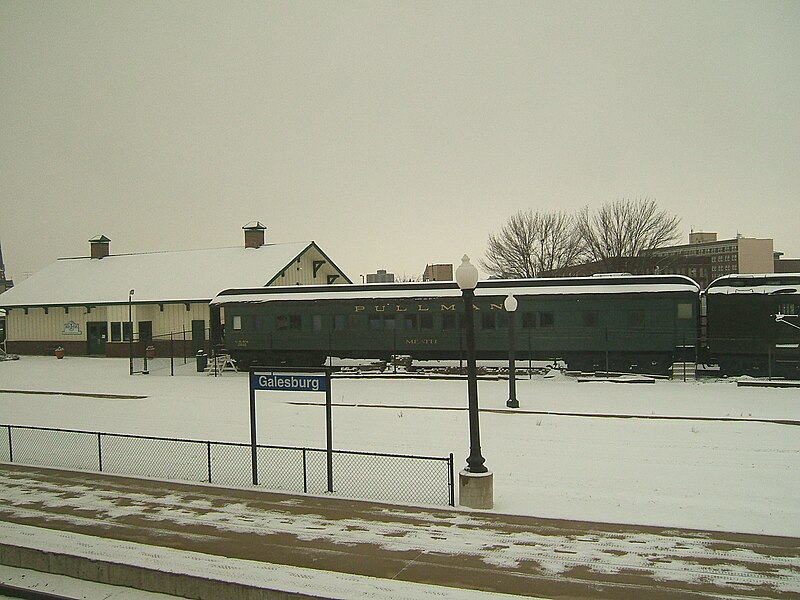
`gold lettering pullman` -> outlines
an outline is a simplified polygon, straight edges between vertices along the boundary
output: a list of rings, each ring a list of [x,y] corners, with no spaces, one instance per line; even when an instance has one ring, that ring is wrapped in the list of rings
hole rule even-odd
[[[409,306],[396,304],[391,311],[392,305],[387,304],[385,305],[374,305],[371,307],[373,312],[393,312],[400,313],[409,312]],[[439,307],[440,312],[455,312],[457,304],[441,304]],[[433,309],[429,306],[421,303],[416,305],[416,313],[429,312]],[[502,304],[490,303],[489,310],[505,311]],[[355,313],[367,311],[367,305],[355,305],[354,309]],[[477,304],[473,304],[474,310],[479,311],[482,309]]]

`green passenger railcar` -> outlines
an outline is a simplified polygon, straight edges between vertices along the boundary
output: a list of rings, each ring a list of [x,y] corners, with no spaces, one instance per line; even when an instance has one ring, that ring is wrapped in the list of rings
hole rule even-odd
[[[709,362],[718,364],[723,374],[760,376],[777,375],[798,379],[800,372],[800,274],[761,274],[757,275],[728,275],[711,282],[704,295],[708,321],[706,341]]]
[[[508,356],[509,313],[504,310],[504,299],[511,293],[519,301],[514,320],[517,359],[564,360],[571,368],[652,372],[666,372],[678,352],[692,351],[697,342],[699,315],[699,288],[692,280],[679,276],[599,276],[582,278],[480,281],[474,295],[477,358],[498,360]],[[455,282],[313,286],[225,290],[212,301],[222,315],[225,347],[243,365],[321,365],[327,357],[388,359],[394,355],[409,355],[417,360],[458,359],[464,356],[463,299]]]

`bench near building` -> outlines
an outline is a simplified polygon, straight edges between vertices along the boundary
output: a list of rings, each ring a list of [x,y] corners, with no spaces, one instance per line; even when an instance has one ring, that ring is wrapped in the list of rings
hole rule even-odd
[[[103,235],[90,239],[90,257],[62,258],[0,295],[0,308],[7,311],[7,351],[19,354],[37,355],[51,354],[59,346],[69,355],[129,356],[131,325],[135,342],[154,346],[156,353],[163,356],[169,351],[170,333],[177,340],[187,339],[193,352],[206,346],[211,320],[209,301],[226,288],[353,283],[313,241],[275,244],[265,244],[265,226],[258,221],[244,225],[244,246],[227,248],[113,255],[110,251],[110,240]]]

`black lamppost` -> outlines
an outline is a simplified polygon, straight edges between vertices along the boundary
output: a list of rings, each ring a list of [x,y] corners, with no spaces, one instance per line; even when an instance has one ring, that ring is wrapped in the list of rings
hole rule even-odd
[[[509,398],[506,403],[507,407],[514,408],[519,408],[519,403],[516,397],[516,372],[515,349],[514,335],[515,319],[515,312],[519,303],[512,294],[509,294],[504,301],[504,307],[508,314],[509,364]]]
[[[133,354],[133,342],[132,307],[132,298],[134,294],[134,288],[129,291],[128,303],[129,307],[128,334],[129,340],[129,374],[133,375],[134,371]]]
[[[470,473],[484,473],[488,472],[484,459],[481,454],[480,443],[476,357],[473,308],[474,290],[477,285],[479,275],[476,267],[471,264],[468,256],[464,254],[461,265],[457,269],[455,275],[457,285],[461,289],[464,302],[467,356],[468,400],[470,443],[470,452],[465,470]]]

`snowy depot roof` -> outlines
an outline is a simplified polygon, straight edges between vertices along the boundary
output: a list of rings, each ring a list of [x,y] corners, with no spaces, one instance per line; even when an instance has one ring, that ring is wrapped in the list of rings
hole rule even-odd
[[[800,290],[800,273],[781,273],[777,274],[740,274],[723,276],[712,282],[707,289],[707,294],[742,294],[746,293],[757,294],[798,294]]]
[[[616,276],[603,276],[542,279],[496,280],[479,281],[475,293],[476,297],[503,297],[509,295],[558,295],[581,294],[682,292],[698,293],[700,288],[693,280],[679,275],[647,276]],[[212,304],[223,304],[233,302],[254,302],[316,300],[398,299],[411,297],[418,298],[456,298],[462,295],[455,282],[427,282],[423,283],[401,283],[325,286],[277,287],[258,289],[230,289],[222,292],[212,300]]]
[[[222,290],[236,286],[264,286],[314,243],[312,241],[281,244],[271,244],[256,248],[235,247],[184,251],[113,255],[101,259],[81,258],[62,258],[0,295],[0,307],[16,307],[48,305],[127,303],[129,290],[135,289],[135,302],[208,301]]]

